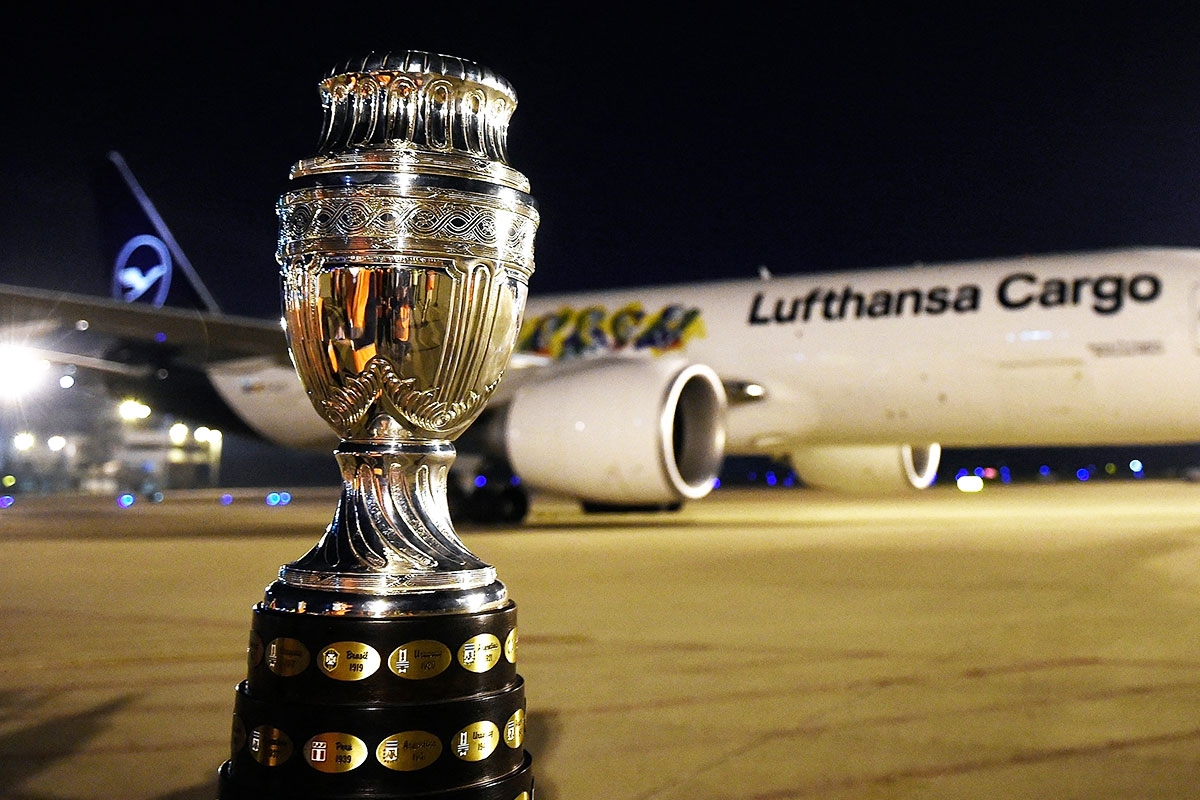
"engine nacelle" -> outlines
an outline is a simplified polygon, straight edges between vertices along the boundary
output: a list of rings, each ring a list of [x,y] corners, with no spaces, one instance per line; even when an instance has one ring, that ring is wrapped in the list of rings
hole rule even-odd
[[[725,396],[720,380],[710,368],[666,359],[629,359],[584,361],[546,380],[518,389],[506,414],[505,439],[508,459],[515,472],[531,486],[577,497],[589,503],[634,506],[667,505],[705,496],[712,488],[723,457]]]
[[[936,442],[922,446],[903,445],[852,445],[818,446],[796,450],[788,459],[806,485],[854,494],[892,494],[930,487],[935,478],[941,455],[941,447]]]

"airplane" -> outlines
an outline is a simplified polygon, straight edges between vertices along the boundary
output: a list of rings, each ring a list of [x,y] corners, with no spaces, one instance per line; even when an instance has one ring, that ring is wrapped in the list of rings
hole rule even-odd
[[[517,521],[526,514],[528,489],[540,489],[579,498],[587,509],[671,508],[709,493],[725,456],[758,454],[788,461],[806,485],[869,495],[926,488],[934,481],[942,448],[1200,442],[1200,422],[1192,400],[1200,391],[1200,249],[1140,248],[1076,254],[1033,256],[887,269],[747,279],[530,298],[511,368],[487,410],[455,445],[478,473],[499,478],[459,489],[477,521]],[[151,395],[156,407],[296,448],[331,450],[334,434],[314,411],[291,365],[279,322],[223,314],[119,155],[109,156],[136,207],[138,224],[117,238],[112,300],[0,286],[0,325],[23,323],[81,329],[116,343],[86,364]],[[181,293],[193,307],[171,307]],[[186,280],[169,282],[177,266]]]

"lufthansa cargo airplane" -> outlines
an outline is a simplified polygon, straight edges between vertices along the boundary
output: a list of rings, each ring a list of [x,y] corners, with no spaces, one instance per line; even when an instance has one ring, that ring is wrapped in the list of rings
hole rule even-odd
[[[513,363],[489,409],[457,445],[483,471],[520,481],[489,481],[470,505],[476,518],[520,519],[526,508],[523,490],[536,487],[580,498],[588,507],[668,507],[708,494],[725,454],[763,454],[787,460],[807,485],[860,493],[878,493],[928,487],[935,475],[942,446],[968,447],[1178,443],[1200,440],[1200,249],[1134,249],[1082,254],[1039,256],[868,271],[774,277],[530,299]],[[250,432],[285,446],[329,450],[333,434],[313,410],[290,363],[280,323],[222,314],[119,156],[111,155],[141,224],[114,240],[113,300],[0,286],[0,325],[78,330],[105,343],[103,352],[89,356],[56,350],[48,356],[106,371],[117,381],[134,381],[163,410]],[[180,293],[193,309],[171,308]]]

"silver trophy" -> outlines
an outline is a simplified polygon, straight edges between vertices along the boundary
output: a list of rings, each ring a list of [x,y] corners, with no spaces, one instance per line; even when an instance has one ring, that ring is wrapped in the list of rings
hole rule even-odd
[[[237,689],[231,758],[221,769],[221,797],[434,796],[448,800],[530,800],[533,778],[524,747],[524,685],[516,670],[516,611],[494,569],[469,551],[456,535],[447,506],[447,478],[456,439],[479,414],[496,389],[517,339],[531,271],[538,214],[525,177],[506,165],[505,135],[517,99],[507,80],[462,58],[411,52],[371,56],[336,69],[319,85],[324,114],[318,156],[301,161],[291,170],[292,187],[278,202],[285,324],[293,360],[314,407],[342,438],[335,452],[344,482],[339,506],[322,538],[309,553],[282,568],[254,612],[249,651],[249,678]]]
[[[525,177],[506,165],[505,135],[517,98],[507,81],[483,67],[457,58],[410,52],[351,63],[320,84],[324,116],[319,155],[295,165],[291,178],[299,186],[281,197],[278,261],[282,265],[286,329],[295,365],[315,408],[343,439],[336,452],[344,483],[340,505],[326,534],[309,554],[283,568],[267,602],[288,606],[315,589],[389,598],[370,601],[373,616],[383,609],[474,609],[503,602],[506,594],[493,569],[464,547],[451,524],[446,501],[447,472],[454,457],[453,442],[479,414],[498,385],[517,339],[531,271],[538,214]]]

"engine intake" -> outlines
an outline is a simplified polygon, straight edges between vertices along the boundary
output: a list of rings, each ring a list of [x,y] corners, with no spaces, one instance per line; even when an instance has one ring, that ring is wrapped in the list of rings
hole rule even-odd
[[[928,488],[935,480],[942,448],[936,442],[925,445],[837,445],[803,448],[792,453],[789,460],[806,485],[853,494],[872,495],[893,494],[911,490]]]
[[[587,503],[632,506],[668,505],[705,496],[713,487],[723,456],[725,436],[724,416],[726,401],[720,380],[709,367],[665,359],[628,359],[585,360],[547,379],[517,390],[506,415],[505,438],[508,459],[515,472],[529,485],[579,498]]]

